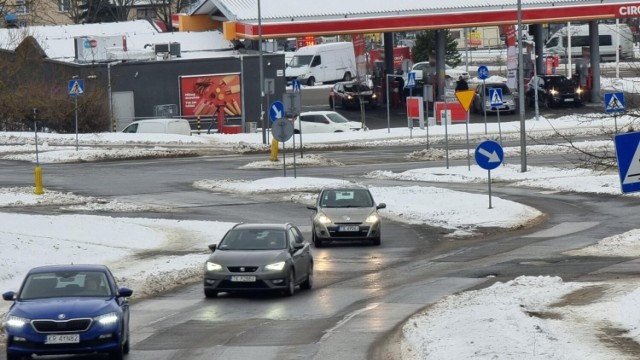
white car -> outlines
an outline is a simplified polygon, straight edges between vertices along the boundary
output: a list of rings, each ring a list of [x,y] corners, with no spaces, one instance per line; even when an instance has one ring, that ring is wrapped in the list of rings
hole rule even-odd
[[[294,133],[298,134],[315,133],[323,133],[342,132],[355,131],[368,129],[360,122],[350,121],[339,113],[332,111],[311,111],[302,113],[294,120]]]
[[[426,72],[427,75],[435,76],[436,69],[428,62],[418,62],[413,65],[411,71],[413,71],[417,74],[415,76],[416,84],[423,84],[423,76]],[[445,75],[455,81],[461,76],[466,80],[470,79],[469,73],[463,70],[459,70],[445,64]],[[403,77],[406,86],[408,75],[405,73]]]

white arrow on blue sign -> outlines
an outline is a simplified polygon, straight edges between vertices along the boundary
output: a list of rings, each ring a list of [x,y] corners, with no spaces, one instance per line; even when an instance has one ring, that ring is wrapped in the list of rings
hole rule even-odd
[[[625,193],[640,191],[640,132],[632,132],[634,133],[619,134],[614,137],[617,158],[622,192]]]
[[[502,89],[500,88],[489,88],[489,92],[490,104],[492,106],[502,106],[503,104]]]
[[[284,104],[280,101],[276,101],[271,104],[271,105],[269,109],[271,121],[275,121],[285,116]]]
[[[504,153],[502,148],[499,143],[491,140],[485,140],[476,147],[475,154],[475,159],[477,164],[482,168],[487,170],[491,170],[497,168],[502,162],[504,157]]]

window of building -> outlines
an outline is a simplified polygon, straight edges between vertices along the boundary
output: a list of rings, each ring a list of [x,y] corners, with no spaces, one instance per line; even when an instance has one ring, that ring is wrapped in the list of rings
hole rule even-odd
[[[71,0],[58,0],[58,10],[61,12],[69,12],[71,9]]]
[[[29,12],[29,8],[26,0],[16,0],[16,14],[28,14]]]
[[[151,8],[138,8],[140,9],[136,9],[136,19],[142,19],[153,18],[155,17],[155,13],[153,9]]]

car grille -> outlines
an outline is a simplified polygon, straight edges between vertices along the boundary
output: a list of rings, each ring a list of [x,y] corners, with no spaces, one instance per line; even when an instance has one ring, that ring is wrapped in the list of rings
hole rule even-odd
[[[359,231],[348,232],[346,231],[337,231],[339,226],[331,226],[327,228],[331,237],[340,238],[351,238],[366,237],[369,232],[370,226],[365,226],[360,223],[341,223],[337,225],[359,225]]]
[[[77,319],[72,319],[59,321],[53,320],[32,320],[32,326],[36,332],[41,333],[49,333],[72,332],[80,332],[85,331],[89,329],[92,323],[92,319],[88,318],[81,318]]]
[[[258,268],[257,266],[236,266],[232,267],[228,267],[228,269],[230,272],[239,273],[246,273],[255,272],[259,269]]]
[[[12,336],[8,341],[8,346],[18,346],[22,348],[26,348],[36,350],[44,349],[49,350],[55,350],[62,349],[66,350],[73,349],[85,349],[88,347],[95,347],[111,343],[117,338],[114,333],[114,336],[110,338],[98,338],[91,340],[73,344],[45,344],[42,342],[36,342],[27,340],[25,341],[20,341],[18,342],[14,341]]]

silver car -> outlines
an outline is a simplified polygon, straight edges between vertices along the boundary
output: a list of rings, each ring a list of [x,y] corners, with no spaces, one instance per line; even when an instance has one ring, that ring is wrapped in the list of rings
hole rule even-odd
[[[488,113],[498,113],[496,112],[516,114],[517,108],[517,104],[514,95],[505,83],[486,83],[484,87],[483,84],[478,85],[475,91],[474,97],[471,108],[473,113],[482,114],[486,111]],[[493,92],[492,89],[497,89],[501,89],[502,99],[502,106],[496,106],[491,104],[496,102],[489,98]],[[484,96],[483,94],[483,90],[484,88]],[[484,109],[483,106],[483,101],[484,103]]]
[[[293,295],[298,284],[303,289],[310,289],[313,284],[313,258],[308,244],[297,227],[289,223],[283,224],[238,224],[228,231],[220,242],[209,246],[212,252],[205,264],[204,273],[204,293],[207,298],[214,298],[221,292],[275,290],[282,291],[288,296]]]
[[[315,205],[307,207],[314,211],[312,215],[312,241],[317,248],[322,247],[327,241],[356,240],[364,240],[369,241],[375,245],[381,245],[381,219],[377,211],[387,207],[384,203],[376,204],[369,190],[363,187],[345,187],[343,188],[326,188],[321,191]]]

